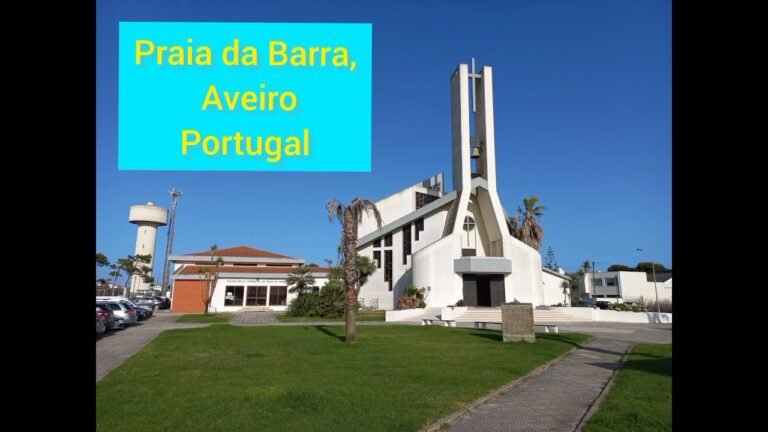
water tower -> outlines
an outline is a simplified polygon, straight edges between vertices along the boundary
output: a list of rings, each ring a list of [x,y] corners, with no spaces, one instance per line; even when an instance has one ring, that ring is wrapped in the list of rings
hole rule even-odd
[[[157,232],[159,226],[167,225],[168,217],[168,209],[156,206],[154,202],[149,202],[145,205],[135,205],[130,207],[129,221],[138,225],[138,229],[136,245],[134,255],[142,255],[151,254],[152,260],[148,266],[151,270],[153,267],[155,256]],[[135,294],[138,290],[150,290],[150,284],[145,282],[135,275],[131,279],[131,293]]]

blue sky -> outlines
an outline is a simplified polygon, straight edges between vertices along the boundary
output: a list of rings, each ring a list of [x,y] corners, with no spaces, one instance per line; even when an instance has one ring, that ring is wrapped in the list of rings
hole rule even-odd
[[[499,1],[455,1],[319,2],[282,0],[278,2],[177,0],[125,1],[97,1],[96,250],[114,259],[134,253],[136,226],[128,223],[129,206],[150,201],[169,207],[172,186],[185,192],[178,204],[174,252],[180,254],[206,250],[213,243],[222,248],[245,244],[323,264],[323,258],[335,258],[340,226],[327,220],[325,204],[331,197],[347,202],[356,196],[377,200],[443,170],[449,178],[451,168],[449,78],[458,63],[469,63],[472,57],[494,69],[498,190],[505,208],[514,212],[524,196],[537,195],[548,210],[540,221],[545,233],[541,254],[551,245],[560,265],[572,272],[585,260],[595,261],[600,271],[614,263],[633,264],[650,259],[634,250],[639,246],[653,253],[655,261],[672,267],[671,211],[671,4],[669,0]],[[118,26],[119,21],[356,22],[373,23],[373,73],[372,172],[359,173],[121,171],[117,170]],[[167,228],[159,229],[155,277],[161,279]],[[107,273],[97,269],[97,277]]]

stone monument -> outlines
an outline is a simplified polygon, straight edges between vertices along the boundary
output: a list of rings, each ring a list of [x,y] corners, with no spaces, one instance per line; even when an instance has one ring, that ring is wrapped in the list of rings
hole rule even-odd
[[[502,317],[503,342],[514,342],[525,341],[531,343],[535,343],[536,339],[534,329],[533,307],[531,303],[510,303],[501,305]]]

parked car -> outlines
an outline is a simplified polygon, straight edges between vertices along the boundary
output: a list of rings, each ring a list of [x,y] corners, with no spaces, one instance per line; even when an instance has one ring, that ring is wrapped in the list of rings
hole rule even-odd
[[[587,299],[583,299],[579,301],[579,305],[587,307],[591,307],[595,308],[596,306],[597,301],[593,299],[589,298]]]
[[[601,309],[610,309],[612,304],[612,302],[606,301],[596,301],[594,305]]]
[[[102,334],[106,332],[107,328],[105,322],[105,318],[102,316],[97,312],[96,313],[96,334]]]
[[[107,305],[103,303],[96,303],[96,312],[105,319],[105,325],[108,330],[123,328],[122,320],[119,320],[114,314],[111,308]]]
[[[138,306],[145,306],[154,310],[160,309],[160,301],[153,298],[145,297],[136,297],[131,299],[131,302]]]
[[[160,303],[159,309],[166,309],[170,308],[171,304],[171,300],[166,297],[158,296],[154,296],[153,298],[158,300]]]
[[[141,307],[145,310],[149,312],[148,316],[152,316],[153,309],[151,307],[141,306],[137,305],[127,298],[122,296],[118,296],[104,297],[96,296],[97,302],[102,301],[112,302],[116,302],[129,305],[134,310]]]
[[[112,301],[108,301],[103,303],[112,310],[117,317],[121,318],[124,324],[134,324],[138,322],[137,314],[135,308],[128,303],[124,302]]]

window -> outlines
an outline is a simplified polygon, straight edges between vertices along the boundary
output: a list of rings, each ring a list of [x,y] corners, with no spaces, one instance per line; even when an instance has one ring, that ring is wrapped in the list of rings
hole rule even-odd
[[[392,245],[392,233],[388,233],[390,234],[385,235],[384,240],[385,238],[385,242],[384,246],[387,247],[391,247]]]
[[[420,218],[415,221],[415,240],[418,241],[419,239],[419,233],[424,230],[424,218]]]
[[[385,265],[384,279],[388,284],[388,291],[392,291],[392,250],[386,250],[385,253],[384,267]]]
[[[601,278],[596,278],[598,279],[594,279],[594,285],[595,287],[599,287],[603,286],[603,279]]]
[[[616,278],[607,278],[606,281],[606,285],[609,286],[616,286]]]
[[[466,216],[464,222],[464,230],[468,232],[472,231],[475,227],[475,221],[472,217],[468,216]]]
[[[423,207],[436,200],[440,198],[435,195],[431,195],[418,192],[416,192],[416,209]]]
[[[373,248],[374,246],[376,248],[381,247],[381,238],[377,238],[373,243]]]
[[[406,265],[407,263],[407,256],[411,254],[411,225],[410,223],[403,227],[403,264]]]
[[[243,306],[244,286],[227,286],[225,292],[225,306]]]
[[[249,286],[247,291],[246,306],[266,306],[267,286]]]
[[[376,268],[379,269],[381,268],[381,251],[374,251],[373,254],[373,259],[376,264]]]
[[[286,305],[287,293],[287,286],[270,286],[270,297],[269,302],[270,306]]]

